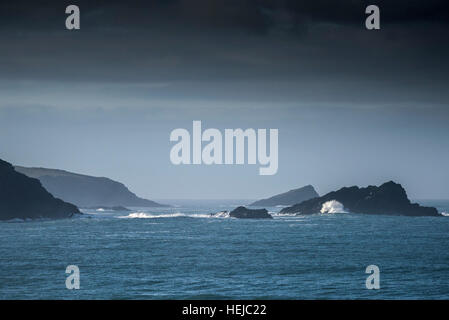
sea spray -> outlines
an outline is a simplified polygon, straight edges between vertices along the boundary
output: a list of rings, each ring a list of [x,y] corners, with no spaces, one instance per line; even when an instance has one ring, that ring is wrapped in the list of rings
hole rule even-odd
[[[344,211],[344,205],[339,202],[335,200],[331,200],[331,201],[324,202],[320,211],[322,214],[327,213],[331,213],[329,214],[336,213],[346,213],[345,209]]]

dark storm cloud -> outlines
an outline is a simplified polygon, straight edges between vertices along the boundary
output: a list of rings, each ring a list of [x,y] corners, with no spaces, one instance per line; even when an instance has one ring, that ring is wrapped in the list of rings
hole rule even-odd
[[[101,25],[129,28],[150,26],[162,22],[169,25],[190,26],[197,26],[203,28],[234,28],[263,33],[278,25],[284,25],[286,31],[294,31],[294,26],[320,22],[338,24],[350,24],[359,25],[363,23],[360,17],[367,5],[376,3],[381,9],[383,23],[419,23],[428,22],[449,24],[449,4],[443,0],[396,0],[358,1],[350,0],[342,1],[320,0],[308,1],[286,0],[280,1],[258,0],[176,0],[118,1],[114,0],[100,1],[85,0],[71,1],[22,1],[7,2],[0,3],[0,27],[27,28],[32,27],[36,29],[57,27],[65,18],[61,15],[67,5],[75,4],[82,8],[83,18],[86,28]]]
[[[146,82],[168,84],[156,92],[161,96],[226,98],[232,92],[232,97],[250,100],[255,97],[266,97],[275,100],[305,100],[338,99],[358,101],[367,96],[373,101],[391,100],[398,96],[403,100],[448,102],[446,86],[449,72],[447,37],[448,33],[449,9],[446,1],[315,1],[176,0],[154,1],[71,1],[17,1],[0,4],[0,79],[7,81],[62,81],[139,83]],[[364,26],[366,5],[376,3],[381,9],[381,31],[367,31]],[[81,31],[65,31],[65,6],[76,3],[81,9]]]

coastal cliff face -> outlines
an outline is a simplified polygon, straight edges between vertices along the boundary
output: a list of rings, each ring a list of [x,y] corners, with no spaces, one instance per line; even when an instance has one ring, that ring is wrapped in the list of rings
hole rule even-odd
[[[139,198],[121,183],[108,178],[83,175],[60,170],[41,168],[30,168],[15,166],[16,170],[30,177],[37,178],[47,190],[57,197],[74,204],[82,208],[101,207],[131,206],[138,207],[162,207],[166,206],[147,199]]]
[[[308,185],[301,188],[291,190],[287,192],[280,194],[274,196],[266,199],[259,200],[249,205],[250,206],[271,206],[284,205],[284,206],[297,204],[302,202],[320,196],[315,190],[313,186]]]
[[[320,212],[325,202],[335,200],[342,204],[345,210],[354,213],[391,215],[420,216],[441,216],[434,207],[424,207],[410,202],[404,189],[400,184],[390,181],[378,187],[374,186],[369,186],[365,188],[360,188],[356,186],[343,188],[337,191],[331,192],[321,197],[311,199],[281,210],[281,213],[314,214]]]
[[[16,172],[11,164],[0,159],[0,220],[23,219],[52,218],[52,219],[61,218],[68,218],[75,214],[81,213],[76,206],[65,202],[52,196],[48,191],[43,188],[39,180],[27,177],[26,175]]]

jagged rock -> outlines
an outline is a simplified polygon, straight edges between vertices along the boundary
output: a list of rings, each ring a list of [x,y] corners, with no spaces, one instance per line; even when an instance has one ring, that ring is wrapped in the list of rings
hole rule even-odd
[[[405,191],[401,185],[391,181],[378,186],[369,186],[365,188],[360,188],[356,186],[350,187],[345,187],[337,191],[331,192],[321,197],[311,199],[295,205],[282,209],[280,213],[286,213],[309,214],[319,213],[324,203],[333,200],[340,202],[344,207],[346,211],[355,213],[372,214],[395,215],[418,216],[441,216],[434,207],[424,207],[410,202]]]

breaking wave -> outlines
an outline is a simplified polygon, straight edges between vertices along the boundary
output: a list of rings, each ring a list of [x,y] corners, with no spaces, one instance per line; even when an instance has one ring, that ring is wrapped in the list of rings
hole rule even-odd
[[[343,204],[335,200],[331,200],[331,201],[324,202],[320,211],[322,214],[327,213],[347,213],[345,212]]]
[[[219,218],[229,218],[230,216],[230,215],[228,211],[223,211],[210,215],[210,217]]]
[[[273,216],[280,217],[294,217],[298,215],[295,213],[284,213],[270,212],[272,211],[268,212]]]
[[[445,212],[441,212],[441,215],[444,216],[449,216],[449,213]]]
[[[126,216],[120,216],[117,218],[130,219],[148,219],[171,218],[181,217],[200,218],[229,218],[229,213],[225,212],[221,212],[213,214],[192,214],[176,213],[156,214],[152,214],[141,212],[136,212],[130,214]]]

